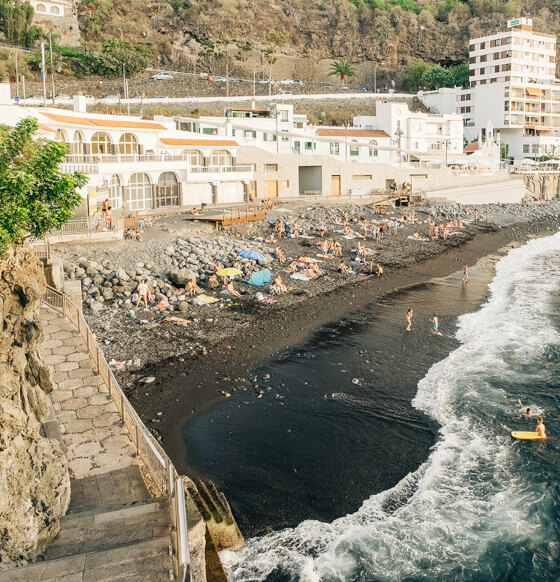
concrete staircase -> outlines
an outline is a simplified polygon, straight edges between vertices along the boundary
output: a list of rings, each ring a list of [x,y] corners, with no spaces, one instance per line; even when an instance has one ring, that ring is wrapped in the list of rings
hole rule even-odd
[[[132,473],[129,466],[125,482],[135,481],[137,486],[120,492],[122,498],[131,501],[124,505],[117,505],[106,500],[100,494],[100,486],[107,482],[107,475],[75,481],[73,485],[76,493],[70,506],[69,512],[61,521],[61,529],[58,535],[48,546],[40,561],[28,566],[0,572],[0,582],[91,582],[120,580],[127,581],[168,581],[173,578],[170,553],[171,533],[168,500],[164,498],[151,498],[145,487],[140,486],[141,475]],[[113,476],[113,481],[124,480],[123,474]]]

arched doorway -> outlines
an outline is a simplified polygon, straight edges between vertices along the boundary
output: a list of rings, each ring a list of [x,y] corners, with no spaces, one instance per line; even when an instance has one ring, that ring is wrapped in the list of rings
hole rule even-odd
[[[91,139],[91,153],[94,155],[102,154],[105,155],[111,153],[111,138],[107,133],[103,132],[96,132]]]
[[[173,172],[164,172],[159,177],[156,192],[156,203],[157,207],[174,206],[179,206],[179,185],[176,174]]]
[[[125,133],[120,137],[118,147],[120,154],[138,154],[138,143],[137,139],[135,135],[131,133]]]
[[[195,170],[199,168],[204,167],[204,157],[201,151],[197,150],[184,150],[183,152],[187,157],[190,167]]]
[[[127,189],[126,204],[128,209],[133,210],[145,210],[153,207],[152,192],[152,184],[149,176],[144,173],[136,173],[131,175]]]

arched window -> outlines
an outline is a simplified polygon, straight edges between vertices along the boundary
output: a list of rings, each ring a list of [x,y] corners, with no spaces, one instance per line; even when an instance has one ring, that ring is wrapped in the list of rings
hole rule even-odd
[[[210,163],[211,166],[233,166],[233,158],[230,152],[226,150],[215,150],[211,152]]]
[[[111,141],[110,137],[107,133],[101,132],[97,132],[92,136],[91,143],[91,152],[93,155],[98,154],[107,154],[111,153]]]
[[[122,193],[120,177],[115,174],[111,176],[108,189],[109,193],[108,197],[113,208],[120,208],[122,205]]]
[[[153,207],[152,200],[152,186],[150,178],[146,173],[136,173],[131,175],[129,180],[127,200],[127,207],[131,210],[143,210]]]
[[[35,8],[35,11],[40,12],[46,12],[46,9],[44,5],[42,4],[37,4]]]
[[[119,154],[134,154],[138,153],[138,143],[137,139],[134,134],[129,133],[125,133],[120,137],[119,142]]]
[[[52,6],[50,9],[50,13],[53,14],[60,14],[60,11],[58,7],[56,6]]]
[[[370,157],[377,157],[378,155],[378,148],[377,150],[378,145],[377,141],[373,140],[371,140],[369,146],[369,153]]]
[[[61,129],[58,129],[56,132],[54,140],[58,142],[65,143],[66,143],[66,141],[64,133]]]
[[[83,155],[83,137],[81,131],[74,131],[73,139],[70,150],[73,155]]]
[[[204,157],[201,151],[197,150],[184,150],[182,154],[186,155],[188,160],[191,167],[200,167],[204,166]]]
[[[350,144],[350,155],[353,156],[358,156],[359,154],[359,143],[355,140],[353,140]]]
[[[165,172],[159,176],[156,194],[156,201],[157,207],[170,206],[177,206],[179,203],[179,186],[176,174],[172,172]]]

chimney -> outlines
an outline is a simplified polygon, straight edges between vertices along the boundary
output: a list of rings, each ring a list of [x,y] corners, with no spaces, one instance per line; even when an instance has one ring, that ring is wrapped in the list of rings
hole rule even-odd
[[[256,107],[256,101],[254,97],[252,97],[251,100],[251,109],[253,109],[253,111]]]
[[[11,99],[10,84],[9,78],[5,77],[0,77],[0,105],[12,104],[13,100]]]
[[[231,137],[233,134],[232,126],[231,122],[231,118],[227,117],[229,118],[226,118],[225,131],[227,136]]]
[[[86,113],[87,111],[86,102],[86,98],[80,90],[73,98],[73,111],[81,113]]]

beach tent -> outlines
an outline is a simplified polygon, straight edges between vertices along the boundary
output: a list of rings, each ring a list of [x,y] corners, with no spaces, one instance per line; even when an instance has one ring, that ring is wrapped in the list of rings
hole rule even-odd
[[[254,286],[258,286],[262,287],[263,286],[271,281],[271,274],[268,268],[263,270],[253,273],[251,278],[246,282]]]
[[[258,252],[259,251],[251,250],[242,250],[237,253],[239,256],[259,261],[263,261],[267,259],[266,258],[263,254]]]

